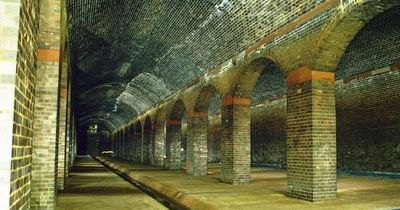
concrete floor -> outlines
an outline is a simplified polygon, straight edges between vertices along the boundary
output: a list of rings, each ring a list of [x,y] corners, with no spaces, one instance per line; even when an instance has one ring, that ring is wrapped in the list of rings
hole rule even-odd
[[[59,192],[57,209],[62,210],[72,210],[76,209],[83,210],[93,210],[130,209],[143,209],[156,210],[167,209],[167,208],[120,177],[108,169],[98,162],[91,158],[86,156],[77,158],[76,162],[66,182],[65,190]]]
[[[370,177],[342,176],[338,178],[338,195],[337,199],[327,201],[312,203],[291,198],[286,195],[286,171],[273,169],[257,168],[252,168],[252,181],[246,185],[240,185],[234,186],[222,183],[218,179],[219,168],[218,164],[209,165],[209,171],[210,175],[201,177],[195,177],[190,175],[186,175],[184,171],[170,171],[139,164],[135,164],[125,161],[120,161],[107,157],[99,158],[108,165],[122,172],[166,196],[179,202],[184,206],[189,206],[193,209],[241,209],[245,210],[252,209],[294,209],[298,210],[303,209],[344,209],[348,210],[355,209],[400,209],[400,179],[393,179]]]

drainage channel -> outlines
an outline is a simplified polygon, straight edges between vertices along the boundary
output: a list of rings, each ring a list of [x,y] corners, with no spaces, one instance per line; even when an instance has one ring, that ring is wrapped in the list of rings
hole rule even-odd
[[[180,206],[169,200],[163,196],[158,193],[154,191],[153,191],[140,183],[128,176],[118,170],[112,168],[97,159],[98,158],[92,157],[94,159],[99,162],[104,166],[119,176],[126,181],[130,183],[136,187],[140,190],[148,195],[169,209],[174,210],[185,210],[187,209]]]

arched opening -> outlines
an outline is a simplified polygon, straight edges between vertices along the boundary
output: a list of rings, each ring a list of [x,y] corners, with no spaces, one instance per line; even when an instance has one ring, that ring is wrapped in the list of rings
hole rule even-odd
[[[154,136],[153,132],[153,128],[152,124],[151,119],[148,115],[145,119],[144,127],[144,131],[143,148],[143,159],[145,164],[150,164],[154,162],[154,160],[151,154],[152,154],[153,136]]]
[[[202,89],[197,99],[194,112],[191,117],[193,142],[193,175],[206,175],[209,167],[214,173],[219,171],[216,169],[219,168],[221,141],[220,129],[221,125],[220,109],[221,103],[221,98],[214,86],[210,85]]]
[[[187,123],[186,125],[187,113],[184,104],[180,99],[175,104],[169,116],[167,123],[166,159],[166,167],[172,170],[180,170],[182,166],[181,165],[186,159],[184,154],[186,149],[186,133]]]
[[[361,172],[377,171],[382,172],[400,172],[400,129],[399,124],[400,108],[400,75],[399,71],[400,61],[400,5],[380,13],[369,21],[356,35],[347,47],[336,69],[336,84],[335,88],[336,94],[337,132],[337,150],[338,168],[343,171],[348,172],[356,171]]]
[[[138,162],[143,162],[142,149],[143,149],[142,144],[142,126],[140,121],[137,121],[135,125],[134,140],[134,162],[140,163]]]
[[[222,139],[221,150],[221,177],[222,181],[235,184],[240,183],[245,183],[250,180],[251,158],[251,98],[253,90],[261,74],[267,69],[277,66],[272,60],[265,58],[258,58],[249,64],[241,75],[239,80],[235,87],[234,92],[230,95],[224,96],[222,103],[221,116],[221,122],[223,122],[221,126]],[[280,91],[276,91],[268,94],[272,95],[276,94]]]
[[[285,77],[282,72],[282,71],[278,65],[271,61],[268,61],[256,81],[253,89],[251,93],[251,118],[250,122],[251,128],[251,158],[252,166],[263,166],[283,168],[286,166],[286,84]]]

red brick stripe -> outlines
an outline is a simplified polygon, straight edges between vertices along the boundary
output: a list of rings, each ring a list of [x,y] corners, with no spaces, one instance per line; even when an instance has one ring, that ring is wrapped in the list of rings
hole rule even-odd
[[[43,61],[58,62],[60,61],[60,50],[56,49],[38,49],[37,52],[37,58],[39,61]]]
[[[243,98],[231,96],[227,96],[223,98],[222,103],[223,106],[234,105],[251,105],[251,102],[249,98]]]
[[[293,85],[303,83],[308,81],[317,80],[334,81],[335,77],[333,72],[311,71],[308,67],[304,66],[305,67],[301,67],[296,70],[292,71],[288,74],[287,80],[287,84],[289,85]]]

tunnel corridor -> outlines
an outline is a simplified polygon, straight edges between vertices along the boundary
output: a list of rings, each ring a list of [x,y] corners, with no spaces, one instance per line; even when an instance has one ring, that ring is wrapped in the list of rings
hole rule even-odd
[[[184,0],[180,1],[144,0],[16,0],[0,0],[0,209],[274,209],[400,209],[400,0],[300,0],[274,1],[252,0]]]

